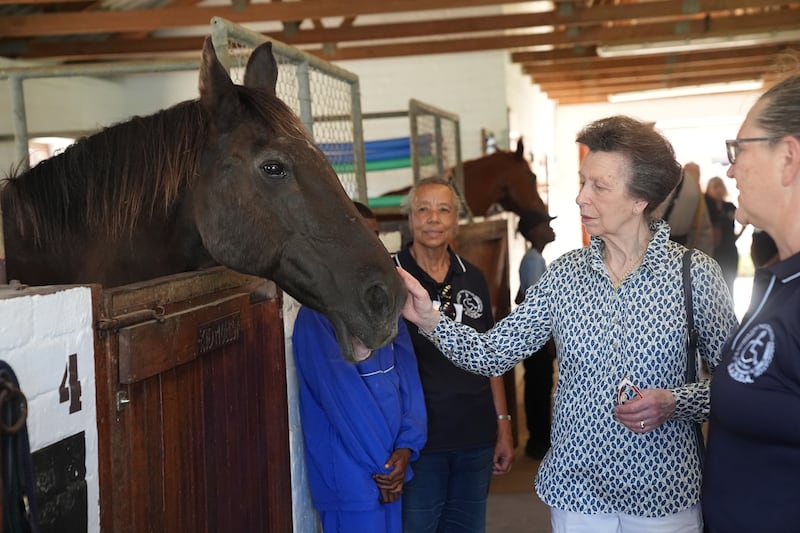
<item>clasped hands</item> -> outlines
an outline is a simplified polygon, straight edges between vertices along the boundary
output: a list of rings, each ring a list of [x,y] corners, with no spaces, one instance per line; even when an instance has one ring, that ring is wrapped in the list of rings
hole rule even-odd
[[[402,494],[406,470],[410,460],[411,450],[407,448],[401,448],[394,451],[383,467],[390,471],[384,474],[374,474],[373,477],[380,492],[380,499],[381,503],[392,503],[398,500]]]

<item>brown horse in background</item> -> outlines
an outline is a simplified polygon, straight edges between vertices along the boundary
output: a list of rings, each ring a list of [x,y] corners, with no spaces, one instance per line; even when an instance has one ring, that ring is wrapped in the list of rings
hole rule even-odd
[[[385,249],[358,213],[334,171],[292,110],[275,95],[278,68],[269,42],[257,47],[250,56],[242,85],[234,85],[207,38],[200,71],[200,100],[186,101],[147,117],[136,117],[82,139],[61,154],[44,161],[22,175],[9,177],[0,196],[6,245],[8,278],[30,285],[100,283],[108,288],[218,264],[243,273],[268,278],[302,303],[326,314],[333,324],[344,354],[352,359],[354,338],[371,350],[387,344],[397,333],[397,319],[407,294]]]
[[[539,195],[537,188],[537,179],[524,155],[524,144],[520,138],[515,152],[499,150],[491,154],[463,162],[464,191],[458,191],[474,216],[483,216],[491,213],[495,205],[507,210],[521,215],[526,210],[537,209],[547,211],[547,207]],[[412,187],[407,187],[383,194],[383,196],[407,194]]]
[[[463,162],[465,200],[472,213],[477,216],[486,215],[495,203],[506,210],[520,214],[526,210],[537,209],[547,211],[547,207],[539,195],[537,188],[537,177],[532,171],[529,163],[524,157],[524,144],[520,138],[515,152],[499,150],[491,154],[475,159]]]

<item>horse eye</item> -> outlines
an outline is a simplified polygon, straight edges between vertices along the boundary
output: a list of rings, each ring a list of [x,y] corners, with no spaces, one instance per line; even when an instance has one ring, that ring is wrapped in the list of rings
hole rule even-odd
[[[287,176],[286,170],[282,164],[276,161],[268,161],[262,164],[262,169],[268,176],[272,177],[283,178]]]

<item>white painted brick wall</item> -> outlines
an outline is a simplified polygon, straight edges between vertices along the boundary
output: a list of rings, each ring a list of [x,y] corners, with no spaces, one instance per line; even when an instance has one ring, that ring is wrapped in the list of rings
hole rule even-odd
[[[295,321],[300,305],[297,301],[287,294],[283,293],[283,312],[286,358],[287,386],[287,393],[289,417],[289,434],[291,465],[291,472],[293,519],[293,533],[315,533],[319,530],[317,513],[313,507],[304,456],[304,443],[299,408],[299,396],[296,371],[294,361],[292,341],[292,333]]]
[[[96,411],[91,290],[86,287],[75,287],[44,295],[21,295],[0,300],[0,357],[11,365],[19,380],[21,390],[27,397],[29,415],[27,421],[31,450],[35,451],[75,434],[84,431],[86,440],[86,473],[89,533],[99,532],[99,492]],[[77,354],[78,375],[81,386],[81,409],[73,414],[69,414],[69,403],[59,403],[59,389],[70,354]]]

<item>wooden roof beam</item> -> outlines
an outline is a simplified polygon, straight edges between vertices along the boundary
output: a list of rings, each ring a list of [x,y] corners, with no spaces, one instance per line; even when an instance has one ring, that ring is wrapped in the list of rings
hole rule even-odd
[[[556,99],[573,96],[595,96],[631,92],[701,85],[750,81],[761,79],[759,75],[755,77],[743,74],[734,78],[727,76],[701,76],[664,82],[653,82],[625,83],[613,85],[592,86],[586,85],[577,85],[571,88],[555,88],[548,90],[546,86],[541,86],[541,90],[551,98]]]
[[[598,67],[567,71],[543,72],[535,67],[529,67],[523,68],[523,72],[535,78],[540,83],[551,80],[579,80],[590,79],[594,77],[614,77],[631,76],[643,73],[647,74],[660,73],[666,75],[677,73],[716,70],[725,70],[756,65],[763,69],[768,69],[775,64],[775,56],[763,56],[741,57],[732,54],[728,57],[710,61],[696,61],[667,65],[656,63],[652,64],[627,67]]]
[[[169,6],[157,9],[114,11],[91,11],[79,13],[51,13],[5,16],[0,19],[0,35],[7,37],[25,37],[140,31],[206,25],[213,16],[220,16],[238,23],[269,21],[291,21],[327,17],[354,17],[367,14],[385,14],[520,3],[527,0],[404,0],[360,1],[338,0],[304,0],[300,2],[274,2],[263,4],[249,4],[245,10],[238,10],[228,6],[195,6],[190,9],[185,6]],[[687,9],[682,2],[664,0],[660,1],[608,6],[598,5],[575,9],[568,15],[558,9],[548,12],[472,18],[478,29],[496,27],[570,26],[577,28],[587,25],[617,24],[632,20],[641,21],[683,17],[689,19],[716,13],[728,13],[748,7],[765,8],[776,5],[800,6],[800,2],[777,2],[773,0],[695,0],[696,9]],[[513,19],[521,21],[525,26],[514,25]],[[471,19],[458,19],[462,25]],[[448,23],[445,18],[436,24]],[[340,39],[325,39],[336,42]]]
[[[739,67],[732,67],[724,69],[697,69],[680,72],[669,73],[661,72],[639,72],[616,76],[599,76],[595,78],[579,79],[564,79],[558,80],[554,79],[544,80],[532,77],[533,82],[539,85],[542,89],[548,91],[562,89],[568,89],[576,87],[603,87],[608,85],[617,86],[625,84],[654,83],[670,83],[688,79],[696,79],[700,77],[719,77],[724,76],[729,79],[741,76],[750,79],[759,79],[764,70],[762,65],[755,64],[745,64]]]

